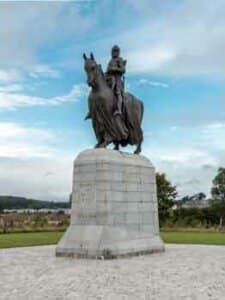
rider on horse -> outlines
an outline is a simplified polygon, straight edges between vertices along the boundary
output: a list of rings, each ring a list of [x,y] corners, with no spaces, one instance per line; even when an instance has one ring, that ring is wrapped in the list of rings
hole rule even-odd
[[[117,115],[121,115],[122,113],[122,109],[124,102],[124,77],[126,62],[121,56],[120,58],[120,48],[116,45],[112,47],[111,53],[112,57],[108,64],[108,65],[106,73],[106,79],[113,91],[116,97],[117,104],[116,105],[116,109],[114,112],[114,116]]]
[[[87,75],[87,82],[91,89],[88,98],[88,104],[89,112],[85,119],[90,118],[92,119],[92,124],[97,140],[96,148],[106,148],[110,143],[114,143],[115,147],[114,149],[119,150],[119,146],[133,145],[137,145],[135,152],[137,154],[141,152],[141,146],[143,139],[143,134],[141,125],[144,109],[142,101],[131,94],[123,92],[124,86],[123,74],[125,73],[125,68],[126,62],[119,56],[120,52],[117,46],[112,48],[112,59],[110,60],[106,74],[105,75],[100,66],[96,62],[92,53],[90,54],[90,58],[83,54],[84,62],[84,68]],[[110,86],[107,82],[107,77],[113,82]]]

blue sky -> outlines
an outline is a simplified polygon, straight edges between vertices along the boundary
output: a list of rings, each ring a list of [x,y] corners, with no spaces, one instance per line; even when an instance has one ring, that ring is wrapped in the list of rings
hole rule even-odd
[[[79,152],[94,145],[95,141],[90,122],[83,122],[87,109],[87,99],[88,89],[83,64],[82,53],[92,51],[97,61],[105,68],[110,56],[110,49],[115,43],[120,45],[123,57],[127,60],[126,89],[142,99],[145,105],[145,112],[143,125],[145,136],[143,152],[154,164],[157,170],[165,172],[170,180],[177,185],[180,196],[200,192],[208,193],[217,168],[225,165],[225,84],[225,2],[221,0],[211,2],[202,0],[194,1],[170,0],[166,1],[134,0],[89,0],[91,1],[55,2],[0,2],[0,180],[1,194],[17,195],[50,200],[67,200],[71,189],[73,160]]]

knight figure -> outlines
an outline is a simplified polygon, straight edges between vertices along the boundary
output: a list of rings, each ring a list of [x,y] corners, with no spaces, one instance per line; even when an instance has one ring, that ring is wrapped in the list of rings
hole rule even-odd
[[[120,48],[116,45],[112,47],[111,54],[111,58],[108,64],[106,74],[106,79],[109,85],[113,91],[115,96],[116,96],[116,108],[114,112],[114,116],[117,115],[121,115],[123,110],[124,94],[124,75],[126,71],[125,68],[126,64],[126,60],[122,60],[124,59],[120,56]]]

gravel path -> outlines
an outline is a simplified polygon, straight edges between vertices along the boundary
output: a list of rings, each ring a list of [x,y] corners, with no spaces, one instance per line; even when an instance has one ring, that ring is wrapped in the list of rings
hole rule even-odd
[[[67,299],[80,300],[91,299],[122,300],[132,299],[158,300],[203,299],[221,300],[225,298],[225,247],[219,246],[177,245],[167,245],[165,253],[108,261],[58,258],[55,257],[55,246],[48,246],[0,250],[0,299],[13,299],[17,300],[24,299],[49,299],[60,300]]]

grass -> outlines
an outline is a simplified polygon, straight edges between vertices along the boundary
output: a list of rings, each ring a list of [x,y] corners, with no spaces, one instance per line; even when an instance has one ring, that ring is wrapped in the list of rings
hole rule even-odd
[[[30,246],[47,245],[56,244],[59,240],[63,234],[63,232],[56,231],[54,232],[36,232],[22,233],[18,233],[0,234],[0,248],[25,247]]]
[[[40,232],[18,233],[0,234],[0,248],[24,247],[29,246],[47,245],[56,244],[59,240],[63,234],[63,232],[56,231],[54,232]],[[165,243],[188,244],[195,244],[216,245],[225,245],[225,233],[189,232],[162,232],[161,235]]]
[[[161,232],[161,236],[165,243],[186,244],[196,244],[215,245],[225,245],[225,233],[209,232]]]

